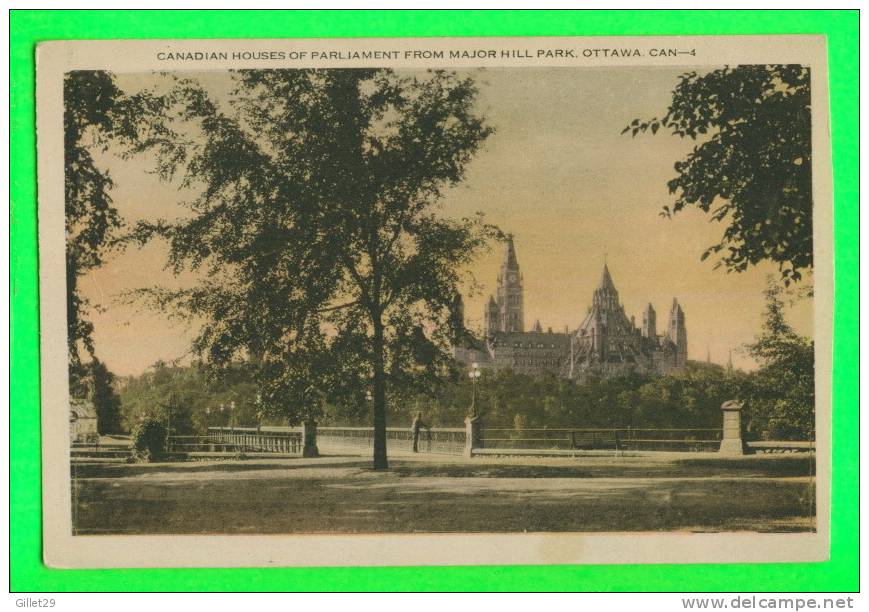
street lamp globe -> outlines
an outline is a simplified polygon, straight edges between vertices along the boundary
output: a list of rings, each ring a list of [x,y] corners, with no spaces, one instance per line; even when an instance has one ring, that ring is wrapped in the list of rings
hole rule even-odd
[[[475,417],[477,416],[476,399],[476,389],[477,379],[481,377],[481,373],[478,366],[477,361],[471,364],[472,368],[469,372],[468,375],[472,382],[472,394],[471,411],[471,415]]]

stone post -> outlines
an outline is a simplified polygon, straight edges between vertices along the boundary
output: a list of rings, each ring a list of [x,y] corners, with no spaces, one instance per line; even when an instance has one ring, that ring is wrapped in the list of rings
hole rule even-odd
[[[467,416],[465,420],[466,436],[464,454],[467,457],[472,457],[474,450],[482,447],[482,420],[477,416]]]
[[[302,440],[303,444],[302,457],[319,457],[319,453],[317,443],[317,425],[315,421],[306,421],[302,423]]]
[[[723,403],[721,407],[723,415],[723,427],[722,438],[719,453],[729,455],[744,455],[744,448],[742,434],[741,412],[742,404],[735,400],[730,400]]]

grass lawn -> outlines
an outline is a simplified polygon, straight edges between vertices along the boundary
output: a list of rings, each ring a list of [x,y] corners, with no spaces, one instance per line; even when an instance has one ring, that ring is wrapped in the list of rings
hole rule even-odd
[[[337,454],[316,459],[277,459],[159,464],[73,464],[73,525],[78,534],[392,532],[647,531],[808,531],[814,528],[814,498],[813,459],[810,455],[760,455],[732,458],[705,455],[664,455],[653,457],[509,458],[473,458],[398,455],[392,458],[390,471],[374,472],[367,457]]]

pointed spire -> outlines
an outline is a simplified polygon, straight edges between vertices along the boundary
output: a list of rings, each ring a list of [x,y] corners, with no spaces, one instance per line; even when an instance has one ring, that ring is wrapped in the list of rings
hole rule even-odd
[[[507,244],[504,261],[504,266],[511,269],[514,269],[518,268],[518,261],[516,255],[512,234],[507,234]]]
[[[614,284],[607,266],[605,262],[602,274],[599,289],[615,290]]]
[[[488,302],[488,306],[497,308],[497,303],[493,295],[490,294]]]
[[[732,349],[729,349],[729,353],[727,365],[727,372],[733,372],[734,366],[733,368],[732,353]]]
[[[540,333],[542,333],[542,327],[540,322],[538,318],[535,322],[534,326],[532,331]]]

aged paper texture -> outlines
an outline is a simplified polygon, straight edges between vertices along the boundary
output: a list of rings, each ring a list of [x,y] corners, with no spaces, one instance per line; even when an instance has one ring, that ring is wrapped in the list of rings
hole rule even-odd
[[[249,566],[800,562],[828,559],[830,518],[830,373],[833,281],[832,196],[825,40],[814,36],[63,41],[42,43],[37,50],[37,97],[44,525],[44,560],[53,567],[233,567]]]

